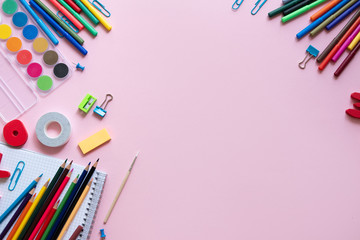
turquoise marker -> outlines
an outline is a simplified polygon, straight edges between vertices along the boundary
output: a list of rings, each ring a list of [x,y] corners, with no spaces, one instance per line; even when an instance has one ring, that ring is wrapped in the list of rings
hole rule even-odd
[[[22,193],[9,207],[0,217],[0,225],[4,220],[12,211],[24,198],[30,191],[32,189],[36,186],[43,174],[42,174],[34,180],[33,181]]]

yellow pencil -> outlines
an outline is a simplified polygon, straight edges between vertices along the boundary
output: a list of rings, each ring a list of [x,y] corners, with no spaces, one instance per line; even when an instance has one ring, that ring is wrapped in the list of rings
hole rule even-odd
[[[96,8],[92,6],[90,2],[87,0],[81,0],[81,1],[89,10],[101,23],[109,32],[112,28],[112,27],[105,19],[96,9]]]
[[[65,234],[70,225],[76,214],[83,202],[87,194],[88,193],[91,186],[93,180],[91,179],[85,188],[79,199],[69,217],[64,226],[57,239],[57,240],[61,240]]]
[[[44,185],[39,192],[35,200],[28,211],[12,239],[13,240],[17,240],[26,224],[36,207],[38,203],[42,197],[48,186],[50,179],[44,184]]]
[[[359,32],[353,40],[348,47],[348,50],[352,50],[357,44],[360,40],[360,34]]]

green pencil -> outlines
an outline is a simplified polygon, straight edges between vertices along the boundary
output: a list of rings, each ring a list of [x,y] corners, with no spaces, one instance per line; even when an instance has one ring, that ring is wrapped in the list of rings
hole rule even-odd
[[[41,239],[41,240],[45,240],[49,234],[58,217],[62,210],[70,195],[74,188],[77,183],[79,176],[80,175],[78,175],[71,184],[59,206],[56,211],[52,219],[46,229]]]
[[[304,13],[321,4],[329,0],[318,0],[295,11],[283,17],[282,17],[281,21],[285,23],[286,22]]]
[[[80,23],[84,25],[84,26],[93,36],[97,36],[98,32],[83,18],[74,10],[63,0],[56,0],[67,9]]]
[[[75,4],[78,5],[78,6],[91,21],[96,25],[100,22],[99,21],[91,12],[80,0],[74,0]]]
[[[61,20],[57,17],[55,13],[54,13],[40,0],[34,0],[34,2],[35,2],[49,15],[67,32],[80,44],[82,45],[84,44],[84,40],[79,36],[69,27]]]

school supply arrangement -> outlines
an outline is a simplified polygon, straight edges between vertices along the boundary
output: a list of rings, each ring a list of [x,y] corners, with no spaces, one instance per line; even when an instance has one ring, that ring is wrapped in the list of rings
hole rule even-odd
[[[15,169],[18,161],[25,161],[26,167],[22,170],[21,177],[14,191],[7,191],[7,185],[11,183],[9,178],[4,184],[0,184],[0,190],[3,194],[0,206],[0,239],[69,239],[80,224],[82,230],[76,239],[87,239],[92,229],[92,225],[101,196],[107,174],[96,170],[97,160],[90,168],[90,164],[84,167],[71,162],[58,159],[26,150],[10,148],[4,144],[0,143],[0,151],[3,155],[2,166],[7,169]]]

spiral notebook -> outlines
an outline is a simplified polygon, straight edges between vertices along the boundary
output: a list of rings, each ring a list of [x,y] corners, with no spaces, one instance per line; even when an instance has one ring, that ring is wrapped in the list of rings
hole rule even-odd
[[[61,164],[64,162],[64,159],[59,159],[27,150],[11,148],[0,142],[0,151],[3,155],[0,165],[0,169],[9,171],[13,173],[19,161],[23,161],[25,165],[24,169],[20,177],[15,190],[11,191],[7,190],[11,179],[0,179],[0,195],[2,196],[0,200],[0,214],[2,214],[33,180],[41,174],[44,174],[37,185],[35,193],[38,193],[41,188],[49,178],[53,177]],[[83,230],[77,239],[82,240],[89,239],[93,223],[102,193],[107,174],[96,170],[93,176],[93,182],[90,190],[63,239],[69,239],[79,224],[83,226]],[[76,163],[72,163],[73,172],[70,180],[59,199],[62,200],[70,184],[70,182],[74,180],[78,174],[80,175],[85,167],[86,163],[83,164],[83,166]],[[16,207],[9,216],[0,225],[0,232],[4,229],[6,225],[16,211]]]

